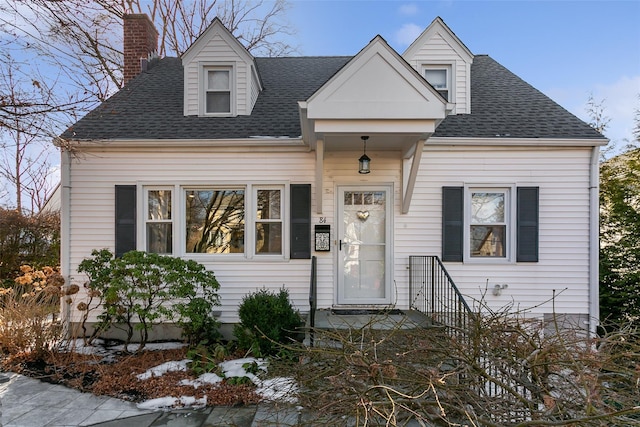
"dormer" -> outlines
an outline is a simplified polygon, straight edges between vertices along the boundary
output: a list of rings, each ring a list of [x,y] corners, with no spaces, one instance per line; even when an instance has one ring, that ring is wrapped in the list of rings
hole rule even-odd
[[[470,51],[449,28],[440,17],[437,17],[407,49],[401,56],[414,68],[449,102],[454,104],[453,114],[471,114],[470,78],[471,66],[473,60],[473,55]]]
[[[219,117],[231,117],[241,115],[250,115],[262,88],[253,56],[246,49],[231,33],[217,17],[186,51],[182,56],[182,61],[184,72],[184,116]]]

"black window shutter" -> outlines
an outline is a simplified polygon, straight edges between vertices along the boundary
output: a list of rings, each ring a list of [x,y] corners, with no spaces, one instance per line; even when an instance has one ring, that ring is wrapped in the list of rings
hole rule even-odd
[[[464,216],[464,187],[443,187],[442,206],[442,261],[463,262],[463,238]]]
[[[136,185],[115,185],[115,253],[116,257],[120,257],[127,252],[136,249]]]
[[[539,222],[539,187],[517,187],[517,262],[538,262]]]
[[[290,233],[291,237],[290,246],[291,253],[290,257],[293,259],[310,259],[311,255],[311,184],[293,184],[290,186],[291,200],[291,226]]]

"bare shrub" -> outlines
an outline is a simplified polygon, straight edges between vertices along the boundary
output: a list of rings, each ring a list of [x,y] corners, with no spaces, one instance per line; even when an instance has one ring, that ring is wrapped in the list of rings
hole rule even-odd
[[[461,331],[438,325],[426,328],[381,331],[369,326],[345,331],[315,331],[318,347],[302,349],[298,363],[286,368],[293,371],[301,385],[300,404],[321,416],[317,423],[353,425],[407,425],[449,426],[458,425],[481,426],[612,426],[640,425],[638,398],[640,379],[640,331],[629,328],[602,337],[592,338],[581,328],[562,328],[526,317],[524,312],[513,312],[510,306],[496,312],[483,307],[470,315],[468,331]]]
[[[23,353],[29,353],[37,358],[55,346],[61,337],[62,329],[58,316],[60,309],[60,299],[63,293],[64,280],[57,268],[47,267],[37,270],[27,265],[23,265],[20,269],[22,274],[16,278],[13,286],[5,288],[0,288],[0,352],[11,355],[17,355]]]

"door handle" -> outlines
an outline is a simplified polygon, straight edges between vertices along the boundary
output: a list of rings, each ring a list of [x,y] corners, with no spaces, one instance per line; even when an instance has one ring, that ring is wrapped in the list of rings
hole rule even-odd
[[[343,244],[341,239],[340,241],[339,239],[339,250],[342,250],[342,244]]]

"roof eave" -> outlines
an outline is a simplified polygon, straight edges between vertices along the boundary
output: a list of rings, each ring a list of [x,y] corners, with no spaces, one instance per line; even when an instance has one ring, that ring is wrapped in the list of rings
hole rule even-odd
[[[307,147],[300,136],[295,138],[281,136],[283,137],[269,136],[255,136],[255,137],[231,139],[70,139],[56,138],[55,145],[59,147],[74,149],[87,149],[98,148],[102,149],[106,148],[113,149],[143,149],[147,148],[151,149],[176,148],[182,149],[203,147],[212,148],[218,147],[243,148],[249,148],[253,149],[263,147],[271,149],[277,147],[286,148]]]
[[[439,137],[436,136],[429,138],[427,145],[450,146],[521,146],[532,147],[585,147],[604,146],[608,144],[609,139],[605,138],[510,138],[506,137],[494,138],[454,137]]]

